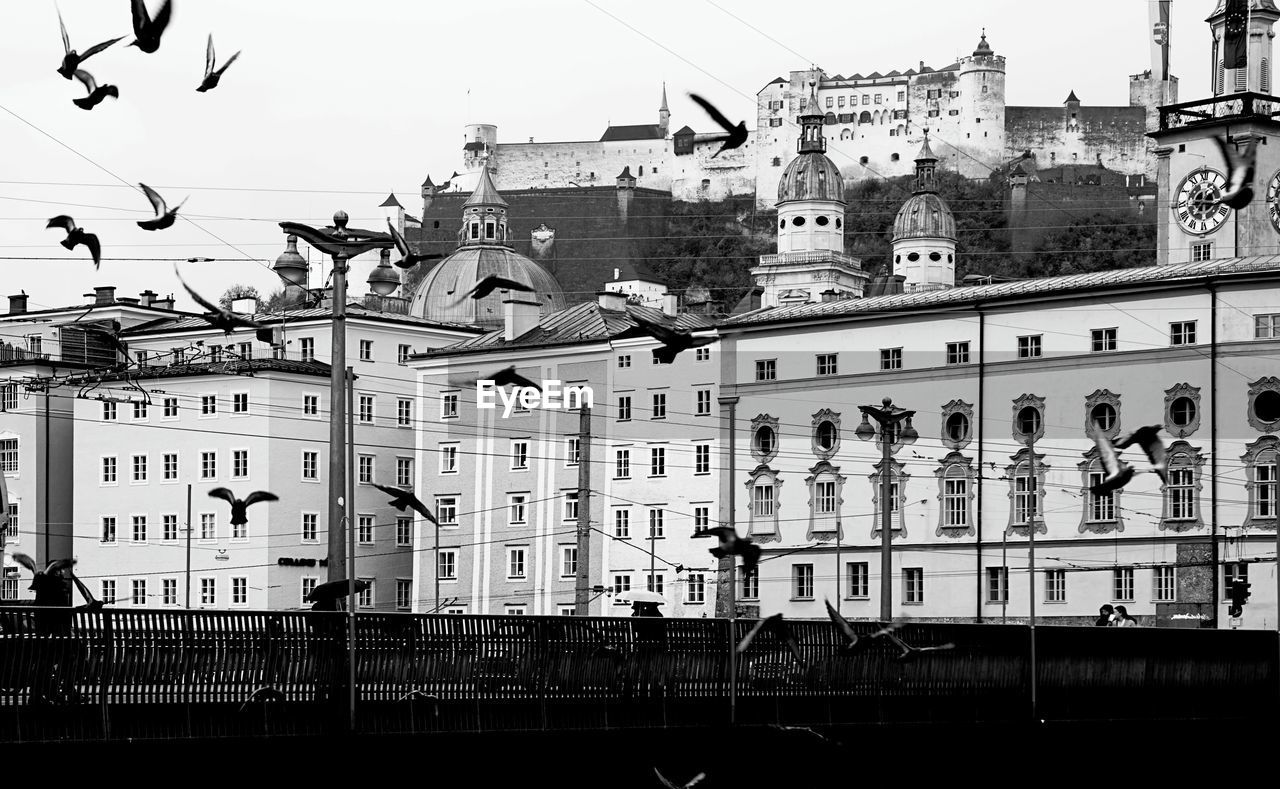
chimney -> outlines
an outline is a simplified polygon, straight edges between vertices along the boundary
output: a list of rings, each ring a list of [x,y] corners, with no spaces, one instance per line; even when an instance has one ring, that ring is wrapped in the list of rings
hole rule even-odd
[[[174,299],[171,293],[170,295],[163,299],[153,299],[151,306],[156,309],[161,310],[172,311],[174,308]]]
[[[616,312],[621,312],[625,311],[627,298],[624,293],[609,291],[602,291],[597,293],[599,308]]]
[[[820,295],[821,297],[820,301],[823,303],[829,303],[837,300],[839,295],[837,291],[833,289],[827,289],[829,290],[822,291]]]
[[[9,296],[9,314],[12,315],[22,314],[27,312],[27,306],[28,296],[24,293],[22,294]]]
[[[231,308],[232,312],[251,315],[257,313],[258,309],[258,299],[254,297],[243,297],[231,300]]]
[[[664,314],[668,316],[674,317],[679,314],[678,297],[676,294],[667,294],[662,297],[662,309]]]
[[[115,286],[99,286],[94,288],[94,302],[95,306],[100,305],[109,305],[115,302]]]
[[[540,306],[538,302],[531,299],[511,298],[503,301],[504,311],[504,340],[510,342],[524,335],[538,325],[540,314]]]
[[[157,294],[149,289],[148,289],[140,293],[140,302],[141,306],[148,307],[152,306],[155,300]]]

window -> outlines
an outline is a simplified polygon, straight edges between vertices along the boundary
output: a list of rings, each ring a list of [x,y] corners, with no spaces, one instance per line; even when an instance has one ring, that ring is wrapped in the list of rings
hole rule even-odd
[[[1246,476],[1246,488],[1249,498],[1248,516],[1244,526],[1263,526],[1275,529],[1277,514],[1277,461],[1280,444],[1274,436],[1264,436],[1246,446],[1246,452],[1241,458],[1244,463]]]
[[[782,124],[782,118],[769,118],[769,125],[772,127],[780,127]],[[779,157],[775,157],[775,160],[779,160]]]
[[[412,488],[414,483],[413,462],[411,458],[398,457],[396,460],[396,486],[403,488]]]
[[[163,480],[176,480],[178,477],[178,453],[166,453],[162,455],[162,476]]]
[[[101,458],[102,464],[102,471],[101,482],[104,484],[115,484],[117,481],[117,458],[113,456],[109,456]]]
[[[247,342],[239,343],[239,356],[243,359],[248,360],[252,359],[252,343]]]
[[[1192,345],[1196,343],[1196,321],[1170,322],[1170,341],[1172,346]]]
[[[356,602],[358,608],[369,608],[373,606],[374,598],[374,594],[375,580],[371,578],[363,578],[358,580],[368,581],[368,585],[358,593]]]
[[[412,412],[413,400],[406,398],[397,398],[397,427],[410,427],[412,424]]]
[[[520,440],[511,442],[511,470],[522,470],[528,468],[528,441],[524,440]]]
[[[319,416],[319,396],[314,394],[303,394],[303,412],[304,416]]]
[[[404,366],[407,362],[412,352],[411,346],[407,344],[399,344],[397,347],[397,363]]]
[[[922,567],[903,568],[904,588],[904,604],[920,605],[924,604],[924,572]]]
[[[181,348],[172,349],[173,363],[175,365],[180,365],[185,363],[185,349]]]
[[[397,610],[410,610],[412,603],[412,579],[396,579],[395,586],[396,606]]]
[[[623,369],[632,367],[632,356],[627,354],[617,356],[617,367]]]
[[[652,395],[652,406],[651,419],[666,419],[666,392],[659,392]]]
[[[117,521],[115,516],[101,516],[100,542],[105,543],[116,543]]]
[[[357,539],[360,544],[370,545],[374,543],[374,519],[373,515],[363,514],[357,516]]]
[[[695,362],[704,362],[710,360],[711,349],[708,347],[700,347],[695,349]]]
[[[526,578],[525,562],[526,550],[524,547],[508,547],[507,552],[507,578],[510,580],[521,580]]]
[[[1153,568],[1153,602],[1173,602],[1176,596],[1175,577],[1175,566],[1159,566]]]
[[[752,489],[752,502],[753,514],[758,517],[772,517],[774,514],[774,486],[771,484],[757,484]]]
[[[437,577],[441,580],[457,580],[456,551],[443,549],[438,552],[437,571]]]
[[[711,389],[698,389],[695,393],[695,416],[705,416],[711,414]]]
[[[627,540],[630,536],[629,525],[629,509],[620,508],[614,510],[614,537]]]
[[[579,491],[565,491],[563,505],[563,521],[576,521],[579,516]]]
[[[577,572],[577,562],[578,548],[574,545],[561,545],[561,560],[560,573],[561,577],[568,578],[575,577]]]
[[[651,447],[651,457],[650,472],[649,476],[654,477],[658,477],[665,476],[665,447]]]
[[[816,374],[819,376],[828,376],[837,374],[837,354],[818,354],[816,357]]]
[[[1008,603],[1008,567],[987,567],[987,603]]]
[[[396,527],[396,547],[412,547],[413,537],[413,519],[410,517],[397,517],[395,525]]]
[[[375,395],[361,394],[358,397],[358,421],[363,424],[372,424],[374,419]]]
[[[656,573],[650,572],[646,578],[646,586],[647,590],[660,595],[665,594],[664,585],[664,575],[661,573]]]
[[[118,413],[117,403],[112,401],[103,401],[102,406],[102,421],[117,421]]]
[[[1092,352],[1096,353],[1100,352],[1115,351],[1117,347],[1117,328],[1106,328],[1104,329],[1095,329],[1091,330],[1091,340]]]
[[[305,543],[313,543],[318,541],[318,513],[301,513],[301,541]]]
[[[814,586],[813,565],[808,563],[799,563],[792,566],[792,599],[812,599],[814,594]]]
[[[880,349],[880,370],[896,370],[902,368],[902,348]]]
[[[100,593],[99,598],[105,604],[116,604],[116,579],[102,579],[100,582]]]
[[[1207,261],[1212,259],[1212,242],[1192,243],[1190,249],[1192,262],[1200,262]]]
[[[458,446],[453,444],[440,445],[439,450],[439,454],[440,464],[439,473],[444,474],[453,474],[458,472]]]
[[[522,524],[526,523],[527,513],[527,502],[528,498],[527,494],[510,494],[508,504],[509,524]]]
[[[1086,495],[1088,499],[1088,521],[1112,521],[1116,519],[1116,510],[1115,491],[1111,491],[1101,494],[1095,494],[1086,490]],[[1091,488],[1101,483],[1106,475],[1104,471],[1089,471],[1087,483],[1087,488]]]
[[[695,534],[703,531],[710,527],[710,507],[703,505],[694,506],[694,530]]]
[[[694,473],[697,475],[710,473],[711,455],[711,448],[709,444],[697,444],[695,447],[695,464]]]
[[[581,459],[581,438],[578,436],[569,436],[566,441],[566,466],[579,466]]]
[[[1113,590],[1112,599],[1121,602],[1131,602],[1135,599],[1134,592],[1134,567],[1121,567],[1113,569]]]
[[[768,359],[766,360],[757,360],[755,363],[755,381],[769,381],[776,380],[776,359]]]
[[[19,441],[16,437],[7,439],[0,439],[0,473],[5,473],[16,474],[19,469]]]
[[[1014,496],[1013,523],[1022,525],[1029,524],[1034,516],[1038,514],[1036,500],[1038,479],[1030,476],[1029,465],[1024,462],[1018,464],[1013,478]],[[1112,494],[1108,493],[1107,498]]]
[[[630,575],[614,574],[613,592],[615,596],[614,605],[627,605],[627,601],[615,599],[618,593],[630,591],[631,586]]]
[[[132,542],[147,542],[147,515],[135,515],[131,517],[132,537]]]
[[[148,404],[145,402],[133,402],[133,419],[136,421],[144,421],[148,419]]]
[[[161,604],[164,606],[177,606],[177,578],[164,578],[160,580],[162,585],[161,594]]]
[[[231,605],[236,606],[243,606],[248,604],[248,589],[246,577],[231,577]]]
[[[759,597],[759,574],[758,567],[742,572],[742,580],[741,599],[746,600],[757,600]]]
[[[621,396],[618,398],[617,417],[618,421],[627,421],[631,419],[631,396]]]
[[[1255,315],[1255,339],[1280,339],[1280,314]]]
[[[705,574],[701,573],[690,573],[687,580],[686,586],[685,603],[691,605],[699,605],[705,603]]]
[[[648,513],[649,515],[649,537],[653,539],[660,539],[665,537],[665,514],[663,509],[657,508],[650,508]]]
[[[947,467],[943,475],[943,526],[947,528],[967,528],[969,524],[968,513],[968,496],[969,481],[963,467],[957,464],[952,464]]]
[[[1168,469],[1168,483],[1165,488],[1165,493],[1167,500],[1168,518],[1178,520],[1190,520],[1196,518],[1196,496],[1195,471],[1193,465],[1179,465]]]
[[[162,514],[162,541],[171,542],[178,540],[178,516],[175,514]]]
[[[626,479],[630,477],[630,449],[616,449],[615,478],[620,479]]]
[[[1041,335],[1032,335],[1030,336],[1021,336],[1017,338],[1018,350],[1018,358],[1037,358],[1042,356],[1042,350]]]
[[[132,482],[146,482],[148,475],[148,456],[144,454],[136,454],[131,456]]]
[[[200,540],[211,541],[216,539],[216,513],[200,513]]]
[[[201,461],[201,479],[210,480],[216,478],[217,470],[217,455],[216,451],[203,451],[200,453]]]
[[[304,337],[299,339],[300,345],[300,360],[303,362],[315,362],[314,342],[314,338],[308,337]]]
[[[834,97],[830,96],[826,96],[826,107],[831,109],[834,105]]]
[[[371,484],[374,478],[375,460],[375,456],[366,454],[362,454],[357,456],[357,464],[358,468],[357,481],[362,484]]]
[[[178,400],[176,397],[166,397],[163,401],[163,418],[177,418],[179,409]]]
[[[201,416],[214,416],[217,412],[217,406],[216,395],[201,395]]]
[[[233,460],[232,479],[241,479],[249,476],[249,450],[233,450]]]
[[[218,345],[212,345],[208,346],[210,361],[215,364],[222,363],[223,359],[223,347]]]
[[[814,510],[816,514],[832,514],[836,512],[837,502],[836,482],[832,480],[814,482]]]
[[[441,409],[441,419],[458,418],[459,392],[448,392],[442,394]]]
[[[864,599],[869,598],[869,567],[867,562],[847,562],[846,566],[847,596],[854,599]]]
[[[302,453],[302,480],[314,481],[318,480],[318,452],[314,451],[304,450]]]
[[[200,606],[216,606],[216,578],[200,578]]]
[[[1066,602],[1066,571],[1063,569],[1050,569],[1045,571],[1045,601],[1048,603],[1061,603]]]
[[[233,414],[245,414],[249,413],[249,394],[246,392],[237,392],[232,394]]]
[[[318,579],[313,577],[305,577],[301,579],[300,588],[302,604],[308,606],[311,602],[307,599],[318,584]]]

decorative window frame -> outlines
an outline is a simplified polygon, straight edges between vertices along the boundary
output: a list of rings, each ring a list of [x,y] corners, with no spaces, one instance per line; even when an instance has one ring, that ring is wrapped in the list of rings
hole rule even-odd
[[[1262,436],[1245,446],[1246,452],[1240,457],[1244,466],[1246,478],[1247,505],[1246,516],[1242,524],[1243,528],[1258,528],[1272,530],[1277,528],[1277,518],[1263,518],[1255,517],[1257,493],[1256,466],[1259,456],[1265,451],[1277,452],[1280,460],[1280,439],[1274,436]]]
[[[1120,433],[1122,418],[1120,400],[1121,396],[1104,389],[1099,389],[1086,396],[1085,400],[1084,421],[1084,434],[1089,435],[1095,424],[1091,415],[1094,408],[1101,404],[1107,404],[1112,407],[1116,415],[1115,421],[1111,428],[1104,430],[1098,427],[1098,432],[1107,439],[1114,440]]]
[[[1177,467],[1184,465],[1190,466],[1193,473],[1193,487],[1195,498],[1195,516],[1190,519],[1181,518],[1175,519],[1171,517],[1171,504],[1169,496],[1170,486],[1163,486],[1161,519],[1159,529],[1180,532],[1203,528],[1201,489],[1203,489],[1202,470],[1205,460],[1199,447],[1192,447],[1188,442],[1180,440],[1172,443],[1167,447],[1168,468],[1170,473]],[[1179,456],[1185,456],[1186,460],[1180,463]]]
[[[954,399],[941,407],[940,435],[942,444],[955,452],[962,450],[973,440],[973,423],[974,411],[972,405],[961,400]],[[947,423],[950,417],[957,413],[963,414],[969,424],[964,437],[959,440],[951,439],[947,429]],[[948,462],[945,457],[943,463]]]
[[[973,508],[976,492],[975,470],[972,459],[963,455],[958,451],[953,451],[942,459],[938,468],[933,471],[937,479],[939,508],[938,523],[935,535],[955,538],[976,535],[976,527]],[[960,469],[967,482],[966,493],[966,526],[946,525],[946,508],[945,483],[948,478],[948,473],[953,469]]]
[[[826,461],[833,457],[838,452],[841,442],[841,414],[828,409],[823,409],[812,415],[812,422],[811,443],[813,452],[821,461]],[[823,422],[831,422],[835,429],[835,439],[833,445],[829,448],[823,448],[818,442],[818,429]]]
[[[1175,438],[1183,439],[1189,437],[1199,428],[1201,419],[1201,404],[1200,387],[1194,387],[1185,382],[1176,384],[1165,391],[1164,424],[1166,432]],[[1175,401],[1183,397],[1191,399],[1195,407],[1195,414],[1191,421],[1185,426],[1176,425],[1172,417],[1172,407]]]
[[[758,415],[751,420],[751,428],[749,436],[749,447],[752,457],[757,460],[760,465],[766,465],[778,454],[781,438],[778,419],[767,414]],[[758,451],[756,436],[759,429],[765,426],[769,427],[773,430],[775,441],[771,452],[765,453]]]
[[[1016,472],[1021,465],[1030,461],[1030,448],[1023,448],[1011,457],[1012,463],[1004,469],[1009,483],[1007,495],[1009,502],[1006,535],[1030,536],[1030,526],[1014,522],[1016,489],[1015,488]],[[1036,465],[1036,513],[1032,520],[1037,534],[1047,534],[1047,527],[1044,520],[1044,504],[1046,497],[1046,477],[1050,468],[1044,461],[1044,455],[1037,453],[1035,457]],[[1044,423],[1042,411],[1041,428]]]
[[[1255,402],[1258,396],[1265,392],[1273,392],[1280,393],[1280,380],[1274,376],[1265,376],[1249,384],[1247,409],[1246,416],[1250,425],[1260,432],[1273,433],[1280,429],[1280,419],[1269,423],[1258,419],[1254,412]]]
[[[748,479],[744,484],[747,490],[748,524],[747,534],[757,543],[779,542],[781,538],[779,530],[780,493],[783,481],[779,477],[777,471],[764,464],[760,464],[748,474]],[[761,481],[766,480],[772,485],[774,493],[774,511],[772,516],[757,516],[755,512],[753,491]]]
[[[1083,453],[1084,459],[1076,465],[1082,477],[1079,492],[1082,510],[1078,529],[1078,533],[1108,534],[1113,532],[1120,533],[1124,531],[1124,521],[1122,499],[1123,487],[1111,492],[1115,518],[1101,521],[1090,520],[1091,498],[1089,491],[1089,473],[1094,472],[1104,472],[1099,449],[1095,446]]]
[[[1024,394],[1012,401],[1011,437],[1016,443],[1024,445],[1040,440],[1044,434],[1046,418],[1045,409],[1045,398],[1032,394]],[[1036,408],[1040,416],[1038,429],[1032,434],[1024,434],[1018,430],[1018,414],[1028,405]]]
[[[904,463],[890,459],[890,479],[898,481],[898,524],[892,528],[891,540],[908,537],[905,518],[906,490],[910,477]],[[881,539],[880,503],[879,498],[881,487],[881,470],[885,461],[881,460],[875,464],[873,473],[868,475],[871,486],[873,511],[870,537],[875,540]]]
[[[809,496],[809,524],[806,536],[806,541],[828,542],[843,538],[841,519],[844,504],[843,489],[846,477],[839,473],[839,467],[832,465],[825,460],[821,460],[810,469],[810,476],[805,478]],[[817,482],[834,481],[836,491],[836,509],[834,513],[826,514],[817,514],[815,507],[815,486]]]

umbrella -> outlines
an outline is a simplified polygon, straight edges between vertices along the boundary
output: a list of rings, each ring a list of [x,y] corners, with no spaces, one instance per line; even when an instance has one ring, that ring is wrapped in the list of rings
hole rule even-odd
[[[669,603],[663,596],[651,591],[643,590],[625,590],[614,595],[614,599],[626,602],[650,602],[661,605]]]
[[[303,600],[310,602],[332,602],[351,594],[351,585],[348,579],[342,579],[335,581],[328,582],[316,586]],[[369,581],[360,579],[355,582],[355,591],[358,593],[371,587]]]

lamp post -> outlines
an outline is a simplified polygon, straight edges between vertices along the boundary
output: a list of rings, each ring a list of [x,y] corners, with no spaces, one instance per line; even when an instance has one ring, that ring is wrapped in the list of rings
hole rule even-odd
[[[344,436],[346,403],[344,381],[346,371],[345,336],[346,298],[346,281],[349,259],[374,249],[391,248],[395,242],[389,234],[366,230],[346,228],[349,218],[345,211],[338,211],[333,216],[334,225],[318,229],[296,222],[280,222],[280,226],[291,240],[300,239],[333,258],[332,340],[331,349],[329,467],[328,494],[328,532],[327,577],[329,581],[342,580],[345,571],[346,553],[343,537],[344,512],[354,512],[354,502],[346,502],[344,496],[347,471],[344,448]],[[274,268],[285,281],[294,285],[304,285],[306,277],[307,265],[296,262],[278,263]]]
[[[878,434],[869,422],[869,418],[876,420],[882,451],[880,488],[881,562],[881,620],[888,621],[892,620],[892,552],[891,548],[892,530],[891,518],[893,509],[891,497],[892,485],[891,448],[896,437],[906,444],[914,443],[919,436],[910,423],[915,412],[893,406],[891,398],[885,397],[882,402],[882,407],[870,406],[858,406],[864,420],[854,432],[860,440],[869,440]],[[901,431],[897,429],[899,422],[906,422]]]

